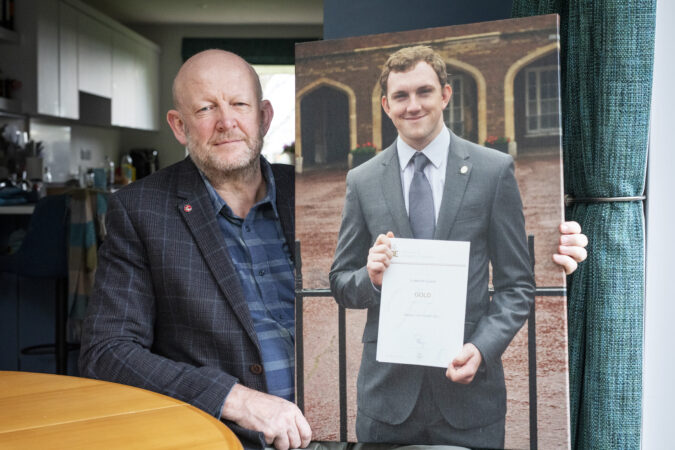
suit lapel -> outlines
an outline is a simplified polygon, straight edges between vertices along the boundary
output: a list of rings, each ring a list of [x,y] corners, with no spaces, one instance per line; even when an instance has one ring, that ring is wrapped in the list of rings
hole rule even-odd
[[[449,146],[444,188],[434,239],[448,239],[464,195],[471,173],[472,165],[468,153],[464,147],[462,140],[450,131],[451,137],[450,146]]]
[[[381,178],[382,193],[393,220],[394,229],[392,230],[396,237],[408,238],[412,238],[412,233],[407,212],[406,212],[401,183],[401,171],[395,142],[384,151],[390,153],[383,160],[383,173]]]
[[[217,222],[209,195],[197,169],[188,157],[184,162],[179,178],[177,189],[178,200],[177,204],[178,212],[185,221],[202,255],[213,275],[218,285],[231,305],[239,320],[251,339],[259,347],[257,337],[250,314],[236,270],[228,253],[225,249],[225,244],[223,236]]]

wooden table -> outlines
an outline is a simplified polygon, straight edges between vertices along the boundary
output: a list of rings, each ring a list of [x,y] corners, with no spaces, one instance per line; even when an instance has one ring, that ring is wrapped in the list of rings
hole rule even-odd
[[[223,423],[199,409],[178,400],[142,389],[84,378],[23,372],[0,372],[0,449],[161,449],[168,448],[195,449],[242,449],[241,445],[234,433]]]

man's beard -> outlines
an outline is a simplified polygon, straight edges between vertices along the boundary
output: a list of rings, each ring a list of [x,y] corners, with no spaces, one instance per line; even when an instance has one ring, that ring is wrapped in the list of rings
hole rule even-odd
[[[184,129],[188,142],[187,147],[191,158],[200,170],[211,180],[215,180],[224,177],[245,177],[259,168],[259,158],[263,144],[263,138],[262,129],[258,129],[258,134],[255,138],[245,137],[246,150],[242,152],[240,150],[234,159],[231,155],[212,152],[205,146],[200,146],[191,140],[188,130]],[[229,138],[227,134],[219,136],[211,141],[216,141]],[[235,138],[240,138],[240,136],[231,136]]]

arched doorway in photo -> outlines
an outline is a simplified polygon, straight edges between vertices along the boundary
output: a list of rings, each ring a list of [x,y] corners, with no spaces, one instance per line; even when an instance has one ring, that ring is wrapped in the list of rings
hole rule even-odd
[[[329,165],[347,164],[350,147],[348,95],[335,88],[323,85],[305,95],[301,102],[302,146],[303,166],[310,167]]]

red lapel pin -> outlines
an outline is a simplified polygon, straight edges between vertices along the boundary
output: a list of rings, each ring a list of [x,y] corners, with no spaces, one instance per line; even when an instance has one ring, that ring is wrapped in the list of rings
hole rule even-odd
[[[186,204],[184,207],[184,211],[187,213],[191,212],[192,210],[192,206],[190,204]]]

